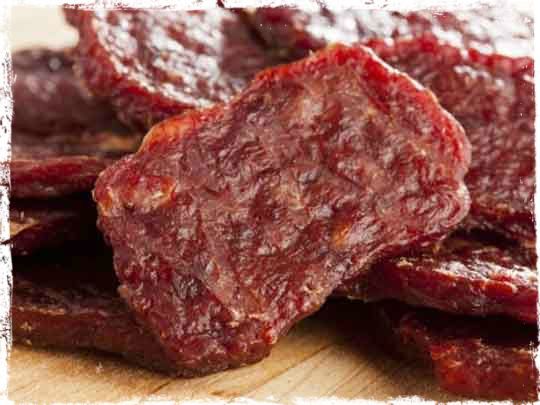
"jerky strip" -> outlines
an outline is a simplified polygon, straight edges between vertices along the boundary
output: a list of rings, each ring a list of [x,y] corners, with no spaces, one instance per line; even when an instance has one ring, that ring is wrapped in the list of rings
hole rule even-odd
[[[45,135],[61,131],[80,131],[85,129],[102,127],[115,120],[115,115],[108,103],[95,99],[76,77],[73,71],[73,61],[71,57],[71,50],[54,50],[43,48],[35,48],[22,50],[14,53],[12,58],[14,78],[13,91],[14,110],[13,125],[17,130],[28,131]]]
[[[533,23],[532,10],[518,10],[513,7],[485,7],[469,10],[450,12],[436,12],[424,11],[404,13],[381,10],[346,10],[336,11],[320,6],[318,10],[308,11],[288,7],[262,8],[247,12],[251,23],[268,45],[286,56],[295,58],[307,56],[311,51],[320,49],[332,43],[340,43],[349,44],[370,38],[378,38],[408,36],[419,36],[429,33],[455,46],[468,48],[473,47],[484,51],[519,56],[533,55]]]
[[[12,159],[10,163],[11,185],[11,197],[16,198],[47,198],[64,196],[91,190],[98,175],[102,170],[119,157],[127,153],[135,151],[141,140],[141,135],[128,134],[124,133],[112,131],[55,134],[46,137],[26,132],[15,131],[12,136]]]
[[[13,255],[27,255],[41,249],[48,249],[60,246],[73,241],[94,240],[99,240],[100,236],[96,226],[96,210],[95,205],[89,196],[77,196],[68,198],[45,201],[34,200],[12,200],[10,206],[10,238],[2,243],[11,244],[11,251]]]
[[[441,104],[463,125],[472,146],[472,158],[471,167],[466,177],[466,183],[472,199],[470,218],[462,225],[468,228],[477,227],[500,232],[507,237],[520,241],[523,246],[534,247],[536,238],[534,221],[533,200],[535,189],[535,159],[534,138],[535,108],[534,85],[534,61],[530,58],[511,58],[496,54],[483,54],[473,49],[466,51],[446,44],[429,35],[419,38],[408,38],[392,41],[376,39],[366,42],[383,60],[409,75],[434,92]]]
[[[171,366],[152,336],[137,324],[125,305],[116,293],[117,284],[112,267],[112,258],[110,253],[102,249],[82,251],[62,256],[58,254],[40,255],[34,257],[16,258],[14,262],[14,279],[12,313],[13,336],[15,341],[37,346],[54,347],[67,349],[88,348],[122,355],[128,360],[155,370],[170,372]]]
[[[434,254],[430,252],[418,255],[406,256],[380,262],[367,273],[345,283],[336,291],[337,294],[366,301],[378,301],[384,299],[396,299],[412,305],[430,307],[449,312],[482,316],[497,314],[507,315],[528,323],[536,324],[537,318],[536,306],[538,293],[537,272],[529,257],[514,247],[503,247],[481,241],[454,236],[446,240]]]
[[[494,400],[503,400],[507,399],[532,401],[538,398],[537,386],[538,372],[534,363],[534,349],[537,344],[537,328],[522,325],[507,319],[492,317],[483,319],[455,316],[431,310],[414,309],[394,302],[386,302],[372,305],[373,323],[378,341],[384,344],[391,350],[406,356],[416,358],[432,366],[435,376],[442,387],[450,392],[467,397]]]

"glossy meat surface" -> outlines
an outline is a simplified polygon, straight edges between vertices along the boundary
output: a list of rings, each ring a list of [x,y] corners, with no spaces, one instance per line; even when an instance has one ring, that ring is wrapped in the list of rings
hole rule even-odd
[[[20,131],[26,131],[46,135],[52,132],[67,131],[79,131],[89,128],[95,128],[102,124],[114,121],[114,113],[109,104],[95,99],[76,77],[73,71],[73,61],[69,50],[56,51],[44,48],[34,48],[15,52],[12,56],[12,66],[15,79],[12,90],[14,107],[13,127]]]
[[[140,128],[149,128],[152,124],[192,108],[198,108],[225,101],[243,89],[251,78],[260,70],[275,63],[268,55],[250,29],[237,14],[225,9],[214,9],[206,11],[138,10],[96,10],[92,12],[72,9],[67,12],[68,20],[78,27],[80,38],[77,50],[77,67],[89,88],[96,94],[110,99],[122,121]]]
[[[379,341],[387,345],[390,350],[399,352],[407,356],[420,359],[432,366],[436,379],[443,388],[456,394],[476,399],[533,401],[538,399],[537,386],[538,372],[534,364],[534,350],[537,344],[537,331],[535,327],[522,325],[507,319],[492,317],[483,319],[454,316],[431,310],[414,309],[394,302],[388,302],[373,305],[373,322]]]
[[[337,290],[337,294],[366,301],[377,301],[385,299],[395,299],[412,305],[435,308],[447,312],[481,316],[497,314],[510,316],[528,323],[537,324],[537,309],[538,285],[536,265],[516,248],[503,247],[482,241],[453,236],[443,242],[436,252],[410,256],[405,256],[383,261],[372,267],[371,271],[345,283]]]
[[[10,239],[2,242],[11,244],[11,255],[27,255],[39,250],[62,246],[72,242],[99,240],[100,236],[96,227],[96,209],[91,197],[87,195],[43,201],[39,200],[11,200],[9,221],[10,229]]]
[[[55,347],[65,349],[93,349],[122,355],[127,359],[146,367],[162,371],[171,371],[171,366],[153,337],[137,324],[116,292],[117,283],[112,266],[112,255],[102,247],[92,249],[71,250],[70,254],[60,255],[58,251],[48,255],[35,255],[14,260],[12,319],[13,336],[15,341],[36,346]]]
[[[144,324],[157,336],[181,373],[207,373],[257,361],[299,320],[317,310],[341,281],[354,276],[376,259],[434,243],[462,220],[468,211],[468,197],[463,180],[469,161],[469,146],[460,125],[438,105],[432,95],[400,73],[381,63],[368,49],[335,46],[302,61],[263,72],[239,95],[228,104],[166,120],[151,130],[138,152],[110,166],[99,177],[93,195],[98,204],[99,225],[114,248],[115,268],[121,283],[120,293]]]
[[[279,49],[286,56],[296,58],[305,56],[311,51],[320,49],[329,44],[336,43],[350,44],[369,38],[416,36],[430,33],[455,46],[468,48],[472,47],[485,52],[495,52],[515,56],[533,56],[533,15],[532,11],[498,6],[451,12],[435,12],[425,11],[404,13],[381,10],[352,10],[334,11],[322,8],[317,11],[305,11],[297,9],[281,7],[275,8],[261,8],[248,13],[254,27],[271,47]]]
[[[534,248],[536,238],[534,224],[535,162],[534,137],[535,108],[534,87],[534,64],[531,58],[510,58],[498,55],[486,55],[472,50],[465,52],[428,37],[392,41],[372,40],[367,43],[380,57],[393,66],[407,73],[434,92],[440,102],[463,126],[472,145],[472,163],[466,179],[472,202],[470,216],[463,226],[470,228],[476,227],[497,231],[509,238],[520,241],[524,247]]]
[[[142,137],[138,135],[125,133],[125,129],[116,129],[94,133],[90,131],[79,133],[58,133],[47,136],[37,135],[33,133],[14,131],[12,135],[12,158],[10,164],[11,188],[11,197],[16,198],[43,198],[60,197],[91,190],[98,175],[105,167],[121,156],[136,150],[140,143]]]

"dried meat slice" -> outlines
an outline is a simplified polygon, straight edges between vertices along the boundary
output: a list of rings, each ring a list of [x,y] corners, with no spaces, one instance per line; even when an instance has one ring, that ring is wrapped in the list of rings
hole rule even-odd
[[[453,393],[467,397],[494,400],[506,400],[533,401],[538,399],[538,372],[534,363],[534,353],[537,342],[537,328],[530,326],[525,326],[507,319],[492,317],[482,319],[450,315],[432,310],[415,309],[393,302],[377,303],[372,305],[374,333],[378,341],[384,344],[391,350],[409,357],[420,359],[432,366],[436,379],[443,388]]]
[[[87,12],[91,12],[92,11],[80,8],[75,5],[74,7],[66,4],[62,5],[62,10],[65,19],[68,24],[75,28],[80,24],[80,20],[83,15]]]
[[[93,349],[118,354],[133,362],[158,371],[173,372],[172,366],[153,337],[137,324],[116,292],[117,283],[112,266],[112,254],[103,247],[90,249],[71,251],[69,255],[56,253],[45,255],[35,255],[14,260],[12,319],[13,336],[15,341],[35,346],[55,347],[65,349]]]
[[[81,133],[62,133],[46,136],[28,132],[14,131],[12,135],[12,158],[10,163],[11,193],[11,198],[45,198],[60,197],[90,191],[99,173],[107,166],[119,157],[136,150],[143,138],[139,135],[125,133],[125,129],[115,129],[106,131],[95,132],[89,131]]]
[[[13,255],[27,255],[39,250],[62,246],[70,242],[89,241],[99,240],[100,236],[96,226],[96,210],[95,205],[89,195],[43,201],[39,200],[10,200],[10,216],[9,220],[10,230],[10,235],[9,239],[0,243],[11,245],[11,251]]]
[[[430,307],[448,312],[482,316],[497,314],[510,316],[525,322],[537,324],[537,308],[538,286],[535,262],[531,262],[531,258],[521,252],[515,247],[504,247],[463,236],[455,235],[444,241],[441,247],[434,253],[429,252],[420,255],[406,256],[385,260],[375,265],[371,271],[345,283],[337,289],[336,294],[366,301],[377,301],[385,299],[395,299],[412,305]]]
[[[51,133],[77,131],[103,126],[115,120],[115,114],[108,103],[95,99],[75,76],[73,69],[73,61],[70,54],[72,50],[54,50],[43,48],[35,48],[22,50],[14,53],[12,57],[13,72],[15,79],[13,85],[13,96],[14,108],[13,127],[20,131],[27,131],[47,135]]]
[[[472,146],[472,163],[466,179],[472,202],[470,216],[465,226],[479,227],[500,232],[510,239],[519,240],[524,247],[534,248],[536,239],[534,219],[535,167],[534,128],[535,116],[534,75],[534,64],[531,58],[510,58],[495,54],[489,55],[472,50],[466,51],[445,44],[430,36],[420,38],[392,40],[373,40],[366,42],[383,60],[402,71],[407,73],[434,92],[442,106],[448,110],[464,127]]]
[[[77,52],[77,67],[90,89],[96,94],[110,99],[122,120],[139,128],[148,128],[153,124],[173,115],[179,114],[188,109],[204,107],[227,100],[244,88],[248,82],[259,70],[276,63],[266,52],[256,37],[238,14],[224,9],[200,11],[144,10],[71,10],[67,12],[68,20],[77,26],[80,36]]]
[[[116,120],[110,106],[93,98],[76,79],[73,70],[73,63],[67,51],[55,51],[43,48],[38,48],[16,52],[13,57],[13,67],[16,78],[13,88],[15,117],[12,138],[12,158],[9,164],[11,171],[11,196],[15,198],[43,198],[58,197],[91,190],[98,173],[115,159],[136,149],[140,142],[142,136],[132,134]],[[8,162],[2,162],[2,168],[8,166]]]
[[[467,48],[472,47],[487,52],[495,52],[515,56],[533,56],[533,10],[499,7],[485,7],[466,11],[444,12],[421,11],[405,13],[380,10],[349,10],[335,11],[320,6],[318,10],[306,11],[294,8],[281,7],[273,8],[260,8],[248,12],[249,20],[269,46],[277,49],[286,57],[293,58],[304,57],[311,51],[320,49],[332,43],[350,44],[369,38],[415,36],[430,33],[453,45]]]
[[[138,152],[110,166],[99,177],[93,194],[98,205],[99,225],[114,248],[115,268],[121,283],[120,293],[141,320],[157,337],[181,373],[208,373],[253,362],[267,355],[276,341],[301,319],[317,310],[342,280],[353,277],[378,258],[435,243],[467,215],[469,202],[463,179],[469,163],[469,145],[461,126],[435,102],[433,95],[401,73],[386,66],[369,49],[335,46],[297,63],[267,70],[257,76],[250,86],[228,104],[190,113],[161,122],[150,131]]]

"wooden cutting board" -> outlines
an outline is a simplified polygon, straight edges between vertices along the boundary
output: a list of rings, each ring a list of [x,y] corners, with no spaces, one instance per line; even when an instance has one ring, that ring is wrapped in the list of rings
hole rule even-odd
[[[13,346],[10,359],[9,382],[9,399],[18,402],[96,402],[157,398],[180,400],[213,398],[228,401],[240,397],[258,400],[290,403],[299,398],[388,399],[400,396],[418,396],[439,401],[455,399],[439,389],[429,371],[408,362],[395,360],[382,351],[372,342],[361,337],[369,336],[370,325],[365,324],[360,310],[350,316],[358,317],[358,325],[345,333],[332,322],[335,312],[330,308],[300,323],[277,345],[268,358],[258,364],[197,379],[174,379],[135,367],[113,356],[82,351],[72,352],[39,349],[18,345]],[[76,39],[74,31],[65,24],[57,8],[18,7],[13,9],[11,28],[12,49],[41,45],[60,47],[73,44]]]

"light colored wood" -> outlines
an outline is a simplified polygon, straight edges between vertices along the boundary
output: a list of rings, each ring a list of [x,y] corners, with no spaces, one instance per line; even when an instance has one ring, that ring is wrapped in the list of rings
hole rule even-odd
[[[296,398],[309,398],[332,397],[348,399],[364,398],[386,400],[393,397],[414,395],[435,400],[453,399],[439,390],[429,372],[406,362],[394,360],[371,343],[354,343],[323,317],[318,315],[299,323],[275,348],[270,356],[258,364],[197,379],[174,379],[135,367],[113,356],[80,351],[74,352],[38,349],[15,345],[11,353],[10,365],[9,398],[17,402],[70,402],[115,401],[153,398],[182,400],[215,398],[230,400],[240,397],[289,403]],[[64,24],[58,9],[50,8],[20,7],[13,10],[11,29],[12,49],[41,45],[60,47],[73,44],[76,37],[72,29]],[[357,335],[366,334],[370,326],[358,323]]]

